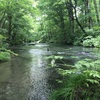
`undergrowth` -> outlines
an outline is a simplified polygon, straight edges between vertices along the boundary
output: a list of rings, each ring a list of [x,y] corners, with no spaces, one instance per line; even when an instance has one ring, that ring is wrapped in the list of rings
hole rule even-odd
[[[5,61],[10,59],[10,53],[8,52],[0,52],[0,61]]]
[[[52,93],[51,100],[99,100],[100,98],[100,67],[99,69],[100,65],[100,61],[98,60],[92,61],[94,60],[88,59],[84,59],[86,60],[79,61],[73,66],[72,67],[72,68],[68,70],[58,69],[58,71],[64,78],[62,81],[61,79],[62,83],[62,88],[61,88],[57,90],[56,90]]]

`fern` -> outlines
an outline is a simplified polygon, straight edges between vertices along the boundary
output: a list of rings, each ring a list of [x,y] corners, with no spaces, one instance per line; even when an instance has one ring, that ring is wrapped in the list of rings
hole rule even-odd
[[[100,72],[99,68],[100,66],[100,62],[99,60],[93,61],[90,59],[86,59],[82,61],[79,61],[72,67],[73,68],[68,70],[58,69],[60,71],[58,71],[61,75],[65,76],[65,79],[62,80],[62,83],[63,85],[61,89],[56,90],[56,92],[53,92],[53,94],[52,98],[54,98],[54,100],[99,100],[100,96],[99,93],[100,95],[100,89],[99,91],[100,85]]]

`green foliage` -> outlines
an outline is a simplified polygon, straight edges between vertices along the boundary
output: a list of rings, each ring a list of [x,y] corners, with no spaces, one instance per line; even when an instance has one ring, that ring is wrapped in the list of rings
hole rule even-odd
[[[0,34],[0,40],[6,37],[4,37],[4,36]]]
[[[87,1],[81,0],[83,1],[71,0],[54,0],[56,1],[51,0],[51,1],[49,0],[45,2],[45,0],[40,0],[39,3],[38,8],[40,12],[40,14],[41,15],[37,16],[41,18],[41,20],[37,22],[40,23],[38,30],[40,32],[41,36],[43,42],[51,42],[55,43],[57,42],[71,44],[78,45],[82,45],[82,41],[83,42],[85,37],[90,36],[97,37],[100,33],[100,28],[98,24],[96,22],[100,20],[99,18],[98,20],[96,15],[100,16],[98,14],[99,10],[95,10],[97,9],[95,8],[99,9],[99,6],[97,5],[92,1]],[[91,40],[88,40],[88,41],[84,43],[87,46],[92,46]],[[99,1],[96,1],[96,3],[99,4]],[[84,30],[85,32],[82,31]],[[76,9],[75,7],[76,5]],[[85,12],[87,13],[84,13]]]
[[[81,35],[77,36],[76,37],[74,40],[73,46],[74,45],[82,45],[82,42],[84,38],[82,37],[84,36],[79,36]]]
[[[66,20],[65,22],[66,18],[65,19],[66,14],[65,6],[60,0],[52,1],[54,0],[44,2],[46,1],[42,0],[39,2],[39,6],[38,7],[41,12],[42,12],[41,15],[42,16],[39,16],[41,19],[39,22],[41,26],[40,27],[38,31],[41,31],[42,32],[41,36],[42,34],[42,40],[43,42],[47,41],[45,42],[58,43],[65,43],[67,41],[66,38],[67,36],[66,35],[65,26],[67,26],[66,24]]]
[[[100,85],[100,71],[99,66],[100,68],[100,62],[99,60],[93,61],[89,59],[86,59],[82,61],[78,61],[75,65],[76,66],[71,67],[73,68],[69,70],[63,70],[59,69],[61,70],[60,72],[64,77],[63,84],[62,88],[59,89],[55,91],[54,92],[52,96],[52,100],[99,100],[100,96],[99,93],[100,95],[100,89],[99,91]]]
[[[0,34],[0,61],[5,61],[10,59],[10,52],[12,51],[5,49],[8,47],[8,43],[5,42],[7,38],[4,36]]]
[[[93,43],[95,47],[100,47],[100,36],[97,36],[94,41],[94,43]]]
[[[95,26],[93,27],[94,33],[93,31],[94,35],[95,36],[96,36],[100,34],[100,26]]]
[[[86,40],[83,41],[83,46],[89,46],[87,47],[92,46],[93,46],[94,40],[94,38],[89,38],[89,39],[87,38],[92,36],[88,36],[87,35]]]
[[[8,52],[0,52],[0,61],[5,61],[10,59],[10,53]]]
[[[86,40],[83,41],[83,46],[89,46],[100,47],[100,36],[98,36],[95,38],[91,37],[93,36],[88,36],[87,35]]]
[[[1,34],[0,36],[0,47],[2,47],[2,39],[4,38]]]
[[[100,32],[100,27],[98,26],[94,26],[94,27],[90,29],[86,28],[87,35],[88,36],[84,37],[83,44],[83,46],[89,46],[100,47],[100,34],[99,36]]]
[[[0,15],[1,13],[0,20],[0,32],[6,36],[7,36],[7,42],[12,45],[16,44],[20,44],[24,42],[34,41],[33,37],[32,39],[33,35],[33,10],[34,12],[33,6],[33,2],[34,4],[33,0],[22,0],[24,1],[19,0],[15,1],[17,0],[1,0],[0,3],[1,7],[0,5]]]
[[[95,36],[96,33],[93,28],[89,29],[87,28],[85,29],[87,33],[87,35]]]
[[[89,29],[90,28],[85,28],[85,30],[88,36],[92,36],[95,37],[99,35],[100,33],[100,27],[98,26],[93,26],[93,27]]]
[[[12,45],[19,44],[27,42],[36,41],[46,42],[57,43],[62,43],[78,45],[82,45],[83,40],[84,41],[83,45],[86,46],[94,46],[99,47],[99,38],[96,37],[98,37],[100,33],[100,27],[98,24],[100,16],[99,16],[98,11],[100,11],[95,9],[99,7],[100,6],[96,5],[93,1],[88,1],[86,6],[86,1],[82,0],[83,1],[71,0],[46,0],[48,1],[42,0],[38,1],[32,0],[1,0],[0,3],[0,33],[7,37],[7,42]],[[86,39],[87,36],[92,36],[93,38]],[[99,1],[96,1],[97,4],[99,4]],[[97,14],[99,17],[96,16]],[[93,39],[96,38],[98,38],[97,39]],[[93,42],[96,41],[95,43]],[[85,42],[84,40],[85,38]]]
[[[0,48],[4,48],[8,47],[8,44],[6,43],[5,42],[7,38],[4,36],[0,34]]]

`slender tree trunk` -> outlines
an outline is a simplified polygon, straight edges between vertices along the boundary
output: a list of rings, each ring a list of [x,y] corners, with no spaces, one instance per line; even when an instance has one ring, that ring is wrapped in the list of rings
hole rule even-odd
[[[76,21],[78,25],[85,34],[86,32],[82,26],[79,21],[76,13],[76,9],[74,8]]]
[[[91,8],[90,4],[90,0],[85,0],[84,4],[85,2],[85,16],[87,16],[85,20],[85,24],[90,30],[91,26],[91,23],[92,19],[90,15],[91,11],[89,10],[91,9],[90,6]]]
[[[61,24],[60,24],[62,31],[64,37],[63,38],[63,42],[67,41],[66,40],[66,35],[65,28],[64,15],[64,14],[62,13],[61,17],[60,15]]]
[[[73,6],[72,1],[73,0],[69,0],[69,1],[65,3],[66,7],[68,11],[69,20],[70,26],[70,31],[72,38],[74,35],[74,18],[73,9],[72,4]]]
[[[12,16],[10,15],[8,15],[8,39],[10,43],[11,38],[12,26]]]
[[[81,24],[78,19],[77,14],[77,9],[76,11],[77,4],[77,0],[74,0],[75,4],[76,5],[72,5],[75,13],[75,19],[78,25],[83,32],[84,33],[86,34],[86,32]]]
[[[77,4],[77,0],[74,0],[75,4],[74,5],[71,3],[67,1],[67,2],[65,3],[68,10],[68,6],[71,6],[73,8],[75,16],[75,19],[78,25],[83,32],[84,33],[86,34],[86,32],[81,24],[78,19],[77,14],[77,9],[76,11]],[[73,18],[74,18],[74,17],[73,16]]]
[[[0,26],[1,28],[5,28],[4,27],[6,21],[6,18],[4,18]]]
[[[91,14],[91,1],[89,0],[88,3],[88,11],[89,15],[88,20],[88,25],[89,29],[93,26]]]
[[[60,25],[59,26],[61,29],[64,37],[63,38],[63,42],[67,41],[66,40],[66,36],[65,27],[64,16],[63,9],[60,9],[59,12],[57,12],[58,15],[60,19]],[[60,8],[60,6],[58,7]]]
[[[82,3],[82,7],[81,12],[82,16],[85,16],[85,9],[84,11],[85,8],[84,7],[85,3],[83,1]],[[86,27],[86,17],[84,20],[83,18],[81,23],[83,27]]]
[[[5,12],[4,12],[1,19],[0,20],[0,26],[1,28],[4,21]]]
[[[84,1],[85,5],[85,26],[88,27],[88,21],[87,18],[88,20],[87,14],[88,16],[88,0],[86,0]]]
[[[94,1],[94,5],[96,17],[97,22],[99,25],[100,19],[99,21],[99,16],[97,4],[96,0],[92,0]]]
[[[74,34],[74,20],[73,7],[71,5],[69,9],[70,9],[70,17],[71,17],[70,21],[71,33],[73,36]],[[69,0],[70,4],[72,4],[72,0]]]

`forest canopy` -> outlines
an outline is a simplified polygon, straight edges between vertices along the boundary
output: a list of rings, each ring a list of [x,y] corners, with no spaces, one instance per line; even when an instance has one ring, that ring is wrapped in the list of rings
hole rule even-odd
[[[9,45],[13,45],[20,44],[35,41],[45,42],[54,43],[60,43],[77,45],[92,46],[100,47],[100,35],[99,37],[100,31],[100,0],[45,0],[0,0],[0,34],[6,38],[5,43],[6,41]]]

